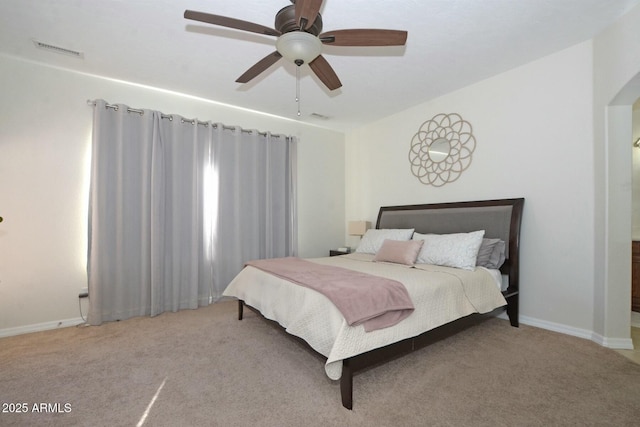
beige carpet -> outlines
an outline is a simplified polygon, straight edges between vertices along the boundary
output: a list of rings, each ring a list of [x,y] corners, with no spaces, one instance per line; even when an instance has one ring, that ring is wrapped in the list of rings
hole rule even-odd
[[[0,426],[43,426],[306,426],[640,426],[640,367],[622,356],[592,342],[531,327],[512,328],[505,320],[491,319],[453,337],[395,361],[357,375],[354,380],[354,411],[341,407],[339,385],[325,377],[322,360],[253,313],[248,311],[243,322],[236,319],[236,302],[225,302],[197,310],[166,314],[153,318],[140,318],[94,327],[69,328],[0,339]],[[5,413],[17,404],[26,403],[27,413]],[[35,408],[55,410],[59,413],[34,412]]]

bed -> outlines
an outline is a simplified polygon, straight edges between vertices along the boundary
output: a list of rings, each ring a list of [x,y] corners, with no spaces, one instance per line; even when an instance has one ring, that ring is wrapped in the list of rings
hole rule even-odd
[[[482,230],[482,241],[503,242],[502,258],[497,269],[480,267],[438,265],[421,262],[401,264],[378,257],[383,251],[380,246],[368,250],[364,237],[355,254],[306,260],[315,264],[393,279],[404,284],[414,306],[410,315],[392,326],[366,332],[362,324],[349,325],[342,314],[331,301],[321,294],[250,265],[246,266],[227,287],[223,295],[238,298],[238,319],[242,319],[245,306],[282,327],[288,333],[300,339],[326,360],[325,371],[329,378],[340,381],[342,405],[349,410],[353,408],[353,376],[357,372],[416,350],[468,327],[484,314],[493,314],[505,308],[511,325],[517,328],[518,324],[520,226],[524,202],[523,198],[380,207],[374,233],[383,234],[396,230],[411,230],[411,240],[425,239],[423,247],[435,237],[447,239],[451,236],[474,237]]]

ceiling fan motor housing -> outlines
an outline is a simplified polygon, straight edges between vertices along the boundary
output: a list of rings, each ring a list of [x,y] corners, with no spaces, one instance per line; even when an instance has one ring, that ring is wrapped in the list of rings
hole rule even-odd
[[[283,34],[294,31],[300,31],[300,27],[296,21],[295,4],[283,8],[276,14],[275,21],[275,28]],[[307,25],[304,31],[316,36],[321,33],[323,25],[321,16],[319,13],[313,25]]]

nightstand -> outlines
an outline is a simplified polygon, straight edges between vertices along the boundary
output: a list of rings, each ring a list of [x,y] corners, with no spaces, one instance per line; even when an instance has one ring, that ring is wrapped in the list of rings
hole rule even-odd
[[[333,249],[329,251],[329,256],[336,256],[345,255],[351,253],[348,251],[342,251],[337,249]]]

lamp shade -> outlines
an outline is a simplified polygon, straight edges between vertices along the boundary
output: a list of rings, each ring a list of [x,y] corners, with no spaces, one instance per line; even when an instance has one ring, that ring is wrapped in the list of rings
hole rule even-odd
[[[371,228],[370,226],[370,222],[366,221],[350,221],[348,224],[348,234],[350,235],[354,235],[361,236],[365,234],[367,229]]]
[[[304,63],[308,63],[314,60],[322,52],[322,43],[318,37],[303,31],[293,31],[284,34],[279,37],[276,43],[276,47],[278,51],[283,57],[292,62],[301,61]]]

